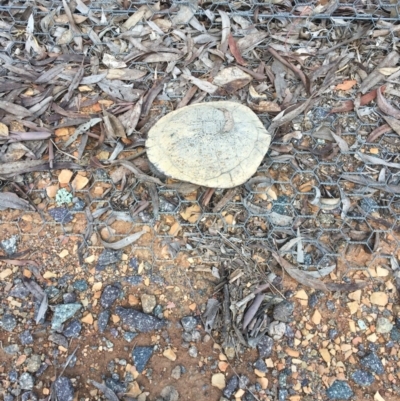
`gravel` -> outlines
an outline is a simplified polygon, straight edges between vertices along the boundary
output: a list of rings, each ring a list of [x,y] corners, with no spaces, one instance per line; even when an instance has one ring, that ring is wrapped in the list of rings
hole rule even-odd
[[[180,379],[182,371],[181,373],[181,366],[179,365],[177,366],[173,369],[171,373],[171,377],[177,380]]]
[[[57,378],[55,382],[54,383],[55,392],[58,400],[61,401],[73,401],[74,397],[74,389],[72,383],[70,379],[64,376],[60,376],[62,377]]]
[[[181,323],[183,327],[183,328],[186,332],[190,332],[195,329],[195,328],[197,324],[197,320],[195,317],[191,316],[186,316],[181,319]]]
[[[327,396],[331,400],[347,400],[351,398],[354,394],[348,383],[346,381],[336,380],[326,391]]]
[[[76,312],[80,310],[82,306],[80,303],[74,303],[72,304],[68,304],[56,305],[54,309],[54,312],[52,320],[52,328],[53,330],[57,330],[61,329],[62,324],[69,319],[74,316]]]
[[[82,324],[77,320],[72,320],[72,321],[68,323],[63,331],[63,335],[69,338],[78,338],[80,334],[82,328]]]
[[[372,372],[378,374],[383,374],[384,372],[384,368],[382,363],[378,356],[374,353],[370,353],[370,354],[361,359],[360,362],[363,367]]]
[[[120,295],[121,291],[119,287],[113,285],[109,285],[105,287],[100,299],[100,303],[103,308],[106,309],[110,308]]]
[[[291,321],[293,312],[294,310],[294,303],[290,301],[285,300],[274,306],[273,315],[274,320],[280,321],[286,323]]]
[[[361,370],[356,370],[351,376],[352,380],[356,383],[361,386],[370,386],[374,381],[374,375],[369,372]]]
[[[40,355],[34,354],[31,357],[26,360],[26,368],[28,372],[34,373],[40,368],[41,364],[41,359]]]
[[[32,389],[34,385],[34,380],[32,375],[26,372],[22,373],[19,379],[19,382],[21,389],[26,390],[32,390]]]
[[[0,328],[1,326],[3,330],[10,332],[12,332],[16,326],[17,325],[17,321],[13,314],[5,314],[4,315],[1,321],[0,322]]]
[[[172,386],[167,386],[161,391],[160,396],[161,396],[163,401],[178,401],[179,397],[179,394],[176,389]]]
[[[111,314],[112,313],[108,310],[104,310],[98,313],[98,329],[99,333],[103,333],[105,330],[108,324]]]
[[[149,314],[153,313],[153,311],[157,303],[156,297],[153,295],[152,295],[145,294],[141,295],[141,301],[143,312]]]
[[[166,321],[157,318],[153,316],[142,313],[134,309],[120,307],[116,307],[116,314],[121,318],[123,325],[125,325],[127,330],[137,331],[142,332],[147,332],[160,329],[166,325]]]
[[[262,358],[267,358],[271,355],[274,343],[274,340],[270,337],[266,335],[262,337],[258,343],[257,347],[259,352],[259,357]]]
[[[149,360],[153,353],[154,349],[153,347],[149,346],[136,346],[133,350],[132,354],[133,362],[134,365],[139,373],[142,373],[146,366]]]
[[[235,375],[233,375],[228,381],[226,386],[223,391],[223,396],[229,399],[231,397],[238,387],[239,383],[239,378]]]
[[[189,355],[190,356],[194,358],[196,358],[198,355],[198,351],[197,347],[193,346],[190,346],[188,351]]]
[[[381,317],[377,319],[376,328],[377,333],[385,334],[390,332],[392,330],[393,326],[393,325],[387,318]]]

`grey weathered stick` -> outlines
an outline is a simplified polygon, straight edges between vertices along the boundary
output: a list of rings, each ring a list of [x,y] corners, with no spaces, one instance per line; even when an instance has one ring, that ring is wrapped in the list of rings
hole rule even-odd
[[[254,300],[252,304],[246,312],[243,319],[243,330],[245,330],[256,314],[264,298],[264,294],[258,294]]]

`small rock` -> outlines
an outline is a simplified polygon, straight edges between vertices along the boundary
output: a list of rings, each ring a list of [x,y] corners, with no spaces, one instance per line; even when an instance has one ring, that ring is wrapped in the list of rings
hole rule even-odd
[[[141,298],[141,302],[143,311],[144,313],[151,314],[157,304],[157,301],[155,296],[153,295],[144,294],[139,298]]]
[[[65,336],[62,335],[57,333],[54,333],[49,336],[49,340],[53,342],[58,345],[62,346],[64,348],[68,348],[69,346],[68,341]]]
[[[271,337],[264,335],[260,340],[257,345],[257,346],[259,353],[260,358],[267,358],[271,355],[274,343],[274,341]]]
[[[28,372],[35,373],[40,368],[41,364],[41,358],[39,355],[35,354],[34,353],[31,357],[26,360],[26,367]]]
[[[120,307],[116,307],[116,314],[121,317],[122,323],[127,327],[127,331],[128,330],[143,332],[148,332],[154,330],[158,330],[165,326],[166,322],[153,316],[142,313],[134,309]]]
[[[329,329],[328,332],[328,337],[330,340],[334,340],[338,335],[339,334],[337,329]]]
[[[390,336],[391,340],[396,341],[400,341],[400,330],[398,328],[394,327],[391,331]]]
[[[104,270],[106,266],[119,262],[122,258],[123,251],[121,250],[114,250],[106,249],[101,253],[97,262],[96,269],[102,271],[100,270]]]
[[[77,297],[75,293],[66,293],[64,294],[63,295],[63,300],[64,304],[72,303],[76,303],[77,299]]]
[[[108,324],[111,314],[112,313],[108,310],[102,310],[98,315],[98,323],[97,321],[98,329],[99,333],[103,333],[105,330]]]
[[[26,372],[22,373],[19,379],[19,382],[21,389],[26,390],[32,390],[34,385],[34,380],[31,374],[30,374]]]
[[[21,401],[38,401],[38,397],[31,391],[27,392],[25,392],[21,397]]]
[[[87,324],[92,325],[94,321],[93,315],[90,313],[86,314],[81,320],[81,322]]]
[[[346,400],[352,397],[353,395],[354,394],[349,385],[346,381],[336,380],[335,381],[326,391],[327,395],[330,400]]]
[[[82,292],[86,291],[88,288],[88,284],[86,280],[82,279],[81,280],[77,280],[72,284],[73,288],[77,291]]]
[[[273,315],[274,320],[276,320],[287,323],[291,321],[292,316],[294,309],[294,303],[290,301],[285,300],[274,306]]]
[[[370,302],[375,305],[382,306],[386,306],[388,302],[388,295],[384,292],[375,292],[371,295],[370,300]]]
[[[227,399],[232,398],[231,397],[238,387],[239,383],[239,380],[237,376],[235,375],[233,375],[228,381],[228,382],[226,386],[223,390],[223,393],[224,397],[229,398]],[[225,378],[224,376],[224,380],[225,382]],[[223,376],[225,375],[220,374]]]
[[[138,335],[137,333],[129,332],[124,332],[123,336],[126,341],[130,342]]]
[[[64,376],[61,376],[55,380],[54,385],[55,391],[58,401],[73,401],[74,397],[74,389],[72,383],[70,379]]]
[[[80,334],[82,327],[81,323],[77,320],[72,320],[65,328],[63,331],[63,335],[69,338],[71,337],[76,338],[78,338]]]
[[[30,293],[28,289],[22,284],[16,284],[12,289],[9,294],[10,296],[21,299],[26,299]]]
[[[17,252],[17,246],[18,236],[16,235],[13,236],[5,240],[1,240],[0,244],[4,251],[8,256],[12,255]]]
[[[121,289],[116,286],[112,285],[107,285],[104,289],[100,299],[101,306],[105,309],[109,309],[118,298],[120,294],[120,290]]]
[[[361,370],[356,370],[351,376],[354,382],[361,386],[370,386],[374,381],[374,375],[369,372]]]
[[[360,362],[363,367],[374,373],[379,374],[383,374],[384,372],[384,368],[382,363],[378,356],[374,353],[370,353],[370,354],[361,359]]]
[[[16,344],[10,344],[12,345],[5,346],[3,349],[4,352],[9,355],[14,355],[18,353],[19,351],[19,346]]]
[[[127,392],[127,385],[119,380],[120,379],[112,377],[110,378],[106,378],[105,383],[106,386],[110,389],[116,393],[123,393]]]
[[[80,309],[81,309],[82,305],[78,303],[73,303],[75,304],[66,304],[56,305],[54,309],[54,312],[52,320],[52,329],[55,330],[59,330],[64,322],[70,318],[73,317],[76,312]]]
[[[136,346],[133,350],[132,355],[133,359],[133,363],[139,373],[142,373],[154,351],[153,347],[149,346]]]
[[[179,365],[177,366],[173,369],[171,373],[171,377],[177,380],[180,379],[181,375],[181,368]]]
[[[255,369],[259,370],[259,371],[264,373],[267,372],[267,367],[263,359],[258,359],[253,365]]]
[[[178,401],[179,397],[179,394],[176,389],[172,386],[167,386],[161,391],[160,396],[162,397],[163,401]]]
[[[224,374],[222,373],[217,373],[212,376],[212,382],[211,380],[212,386],[217,387],[217,388],[222,390],[226,387],[226,383]]]
[[[73,220],[73,216],[68,209],[67,209],[63,207],[57,207],[47,211],[50,215],[56,222],[60,222],[64,224],[71,222]]]
[[[315,310],[315,311],[311,318],[312,322],[316,325],[319,325],[321,323],[322,317],[319,311],[320,310]]]
[[[286,332],[286,324],[282,322],[275,321],[271,323],[268,328],[268,332],[269,336],[273,338],[273,340],[279,341],[285,334]]]
[[[143,282],[143,277],[140,275],[131,275],[133,276],[128,276],[123,278],[123,281],[128,282],[128,284],[136,286]]]
[[[164,349],[163,356],[172,361],[175,361],[177,357],[176,356],[175,352],[170,348],[169,348],[165,350]]]
[[[384,334],[388,333],[392,330],[393,326],[393,325],[388,319],[383,317],[379,317],[377,320],[376,327],[376,331],[379,333]]]
[[[181,319],[181,323],[183,327],[183,328],[186,332],[190,332],[193,330],[194,330],[197,325],[197,320],[195,317],[191,316],[186,316]]]
[[[17,325],[17,321],[13,314],[5,314],[4,315],[1,321],[0,322],[0,327],[2,327],[4,331],[12,332],[16,326]]]
[[[12,381],[13,383],[17,381],[18,379],[18,375],[17,371],[13,370],[9,372],[9,376],[8,377],[11,383]]]
[[[194,358],[196,358],[198,356],[198,352],[197,347],[193,346],[190,346],[188,351],[189,355],[190,356]]]

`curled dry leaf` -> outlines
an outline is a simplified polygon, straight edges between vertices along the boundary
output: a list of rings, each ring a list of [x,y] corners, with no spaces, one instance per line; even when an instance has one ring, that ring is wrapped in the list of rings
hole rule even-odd
[[[28,210],[32,210],[32,208],[28,201],[18,197],[16,194],[9,192],[0,192],[0,210],[5,210],[9,208],[11,209]]]
[[[382,92],[382,87],[381,87],[377,89],[377,99],[378,107],[386,114],[397,119],[400,119],[400,110],[397,109],[390,104],[384,97]]]
[[[102,240],[101,241],[102,244],[105,248],[117,250],[122,249],[131,244],[137,241],[140,237],[148,232],[147,230],[143,230],[128,236],[119,241],[113,243],[109,243]]]
[[[240,69],[236,67],[229,67],[222,70],[214,77],[213,84],[214,84],[224,89],[229,93],[233,93],[242,88],[252,81],[252,77],[248,74],[244,72]]]

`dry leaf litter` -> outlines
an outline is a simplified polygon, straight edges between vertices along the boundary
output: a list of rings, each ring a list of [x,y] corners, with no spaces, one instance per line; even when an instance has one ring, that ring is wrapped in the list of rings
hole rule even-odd
[[[0,392],[4,400],[229,400],[340,400],[353,399],[396,400],[400,394],[399,236],[400,102],[399,7],[396,1],[239,1],[227,2],[55,1],[1,2],[0,21],[0,286],[2,293],[0,308]],[[272,140],[269,149],[261,147],[256,173],[246,168],[231,177],[231,186],[209,181],[205,169],[217,169],[234,153],[241,161],[248,142],[219,141],[212,160],[204,150],[204,165],[197,166],[200,181],[193,180],[194,170],[184,182],[156,166],[164,160],[148,160],[146,149],[147,134],[172,111],[224,100],[252,109]],[[200,118],[199,129],[224,135],[234,129],[236,116],[222,110],[222,115]],[[181,147],[199,154],[198,140]]]

